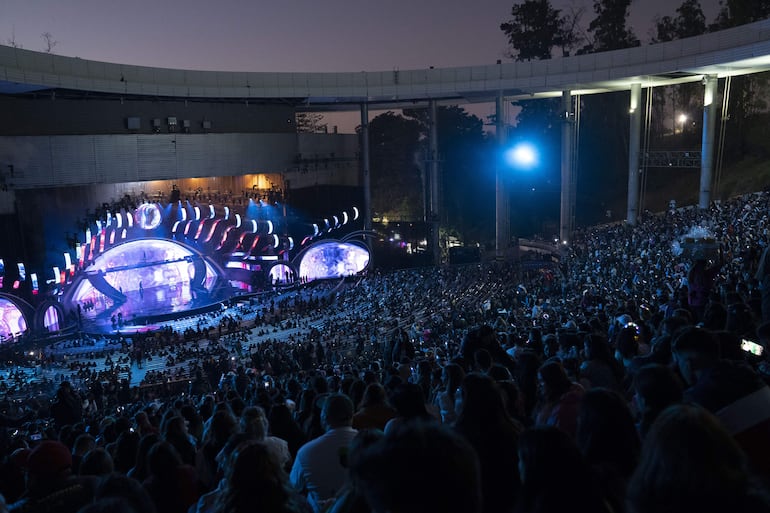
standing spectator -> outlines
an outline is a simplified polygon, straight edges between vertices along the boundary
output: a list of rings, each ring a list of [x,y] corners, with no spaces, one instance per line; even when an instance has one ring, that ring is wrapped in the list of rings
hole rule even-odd
[[[687,278],[688,288],[688,306],[695,316],[696,322],[702,320],[711,290],[713,288],[715,279],[721,268],[721,264],[708,265],[704,255],[696,255],[694,263],[688,272]]]
[[[66,425],[73,425],[83,420],[82,403],[77,393],[73,389],[70,381],[63,381],[56,392],[55,399],[51,406],[51,416],[53,417],[55,428],[59,430]]]
[[[463,368],[453,362],[444,366],[441,376],[442,388],[436,393],[435,404],[439,409],[442,423],[447,424],[451,424],[457,419],[457,412],[455,411],[456,393],[459,389],[465,375]]]

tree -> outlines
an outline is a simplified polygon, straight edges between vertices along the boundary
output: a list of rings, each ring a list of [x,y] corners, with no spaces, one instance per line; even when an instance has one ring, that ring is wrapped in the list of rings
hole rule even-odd
[[[423,216],[423,190],[420,169],[417,162],[420,147],[421,129],[420,122],[389,111],[374,117],[369,124],[370,159],[371,165],[370,171],[373,217],[403,220],[420,220]]]
[[[617,92],[586,96],[581,99],[580,149],[579,153],[576,216],[582,223],[593,223],[603,218],[606,209],[618,214],[624,210],[628,162],[628,112],[629,92]],[[581,50],[585,53],[606,51],[638,46],[640,42],[626,24],[631,0],[594,0],[593,6],[596,16],[589,24],[588,30],[592,35],[592,41]],[[591,194],[581,194],[581,191],[591,190]]]
[[[553,8],[549,0],[528,0],[520,4],[514,5],[511,11],[512,19],[508,22],[501,24],[500,28],[506,35],[512,50],[509,56],[519,61],[529,61],[535,59],[547,59],[551,57],[553,46],[559,46],[560,10]]]
[[[770,0],[720,0],[721,8],[714,23],[709,28],[713,31],[738,26],[765,19],[770,17]]]
[[[10,37],[6,39],[5,43],[9,46],[15,48],[23,49],[23,46],[17,42],[15,34],[15,27],[13,27],[12,30],[11,35]]]
[[[666,16],[660,17],[655,20],[656,33],[652,40],[653,43],[668,41],[701,35],[707,32],[706,20],[699,0],[686,0],[676,9],[677,17]]]
[[[697,83],[691,83],[654,89],[655,98],[653,104],[655,113],[654,120],[656,126],[651,132],[655,134],[669,134],[674,131],[674,125],[679,115],[684,114],[697,121],[700,117],[695,114],[701,110],[702,104],[702,86]],[[705,15],[702,10],[699,0],[686,0],[676,9],[676,17],[668,16],[658,17],[655,21],[655,34],[652,39],[653,43],[669,41],[705,34],[707,30]],[[680,141],[679,149],[683,149],[680,143],[691,144],[691,141]],[[665,125],[663,120],[668,120],[671,124]],[[693,129],[692,134],[697,133]]]
[[[489,200],[494,197],[494,177],[488,170],[493,168],[487,160],[487,156],[493,154],[493,149],[485,137],[482,120],[457,106],[439,106],[437,110],[438,147],[440,164],[440,182],[439,189],[441,222],[446,230],[457,233],[460,239],[466,244],[485,242],[492,239],[493,233],[491,221],[494,217],[494,201]],[[427,109],[404,109],[404,115],[419,122],[422,135],[422,154],[427,156],[427,143],[429,136],[429,114]]]
[[[551,59],[554,47],[562,48],[562,53],[566,54],[580,42],[581,38],[577,32],[577,25],[582,11],[573,12],[569,15],[561,16],[561,10],[553,8],[549,0],[527,0],[522,3],[513,6],[511,12],[511,20],[500,25],[500,29],[506,34],[511,48],[510,57],[518,61],[529,61],[535,59]]]
[[[51,33],[46,31],[47,32],[42,33],[41,36],[45,42],[45,46],[43,51],[47,53],[53,53],[53,48],[59,43],[53,37]]]
[[[593,40],[582,49],[582,53],[593,53],[639,46],[640,42],[631,29],[627,25],[627,21],[631,0],[594,0],[593,6],[596,16],[589,24],[588,30],[593,36]]]
[[[728,122],[727,137],[725,143],[725,154],[738,158],[744,158],[752,153],[765,151],[763,138],[756,140],[757,134],[764,133],[767,125],[766,102],[768,91],[768,82],[765,74],[733,77],[730,91],[729,104],[730,116]],[[714,23],[708,27],[713,31],[734,27],[761,20],[770,17],[770,0],[724,0],[720,2],[721,8]]]

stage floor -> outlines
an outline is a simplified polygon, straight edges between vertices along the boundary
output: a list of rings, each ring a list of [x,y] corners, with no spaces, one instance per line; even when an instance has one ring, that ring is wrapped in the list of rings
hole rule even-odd
[[[162,325],[161,319],[167,320],[185,316],[190,312],[215,305],[220,302],[207,295],[203,297],[195,297],[186,286],[179,285],[146,288],[142,291],[129,291],[124,293],[127,299],[124,304],[116,305],[112,301],[101,294],[93,303],[93,307],[85,311],[81,305],[82,330],[89,333],[109,334],[114,333],[132,333],[158,330]]]

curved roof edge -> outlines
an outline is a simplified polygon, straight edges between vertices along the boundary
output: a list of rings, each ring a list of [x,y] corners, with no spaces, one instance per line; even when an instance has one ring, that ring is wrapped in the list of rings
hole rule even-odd
[[[49,89],[63,89],[111,94],[185,98],[295,99],[312,109],[363,103],[390,105],[428,100],[486,101],[501,92],[507,97],[520,99],[556,95],[567,89],[582,94],[628,89],[631,83],[641,83],[645,86],[657,86],[700,80],[703,75],[730,76],[770,70],[770,19],[686,39],[621,50],[539,61],[506,63],[464,67],[414,70],[328,73],[291,73],[200,71],[146,67],[86,60],[4,46],[0,46],[0,93],[10,94]]]

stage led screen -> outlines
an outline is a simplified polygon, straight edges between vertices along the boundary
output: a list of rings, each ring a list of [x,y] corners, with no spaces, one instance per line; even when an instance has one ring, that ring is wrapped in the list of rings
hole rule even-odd
[[[172,241],[155,239],[141,239],[122,244],[110,249],[95,259],[92,265],[86,270],[87,274],[102,274],[105,281],[113,288],[126,296],[134,311],[149,308],[150,303],[176,310],[189,303],[193,298],[194,293],[189,286],[195,275],[193,260],[201,258],[189,249]],[[90,281],[84,280],[79,285],[72,299],[78,303],[96,303],[96,311],[110,307],[110,298],[100,293]],[[217,278],[217,272],[204,260],[206,275],[202,285],[207,290],[212,290]]]
[[[369,251],[360,245],[335,241],[329,241],[314,244],[303,253],[299,266],[299,276],[308,280],[335,278],[353,275],[365,269],[369,262]]]
[[[293,272],[289,266],[285,264],[276,264],[270,268],[269,274],[271,283],[290,283],[292,279]]]
[[[27,330],[27,323],[22,313],[16,305],[11,301],[4,298],[0,298],[0,341],[5,341],[21,334]]]

